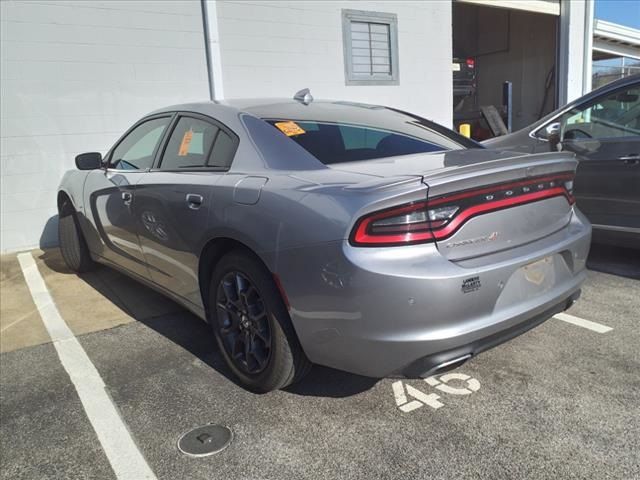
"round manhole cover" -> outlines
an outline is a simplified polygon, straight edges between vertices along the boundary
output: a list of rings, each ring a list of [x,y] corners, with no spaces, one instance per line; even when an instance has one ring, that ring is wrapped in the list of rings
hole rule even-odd
[[[201,457],[215,454],[221,452],[231,443],[233,436],[231,429],[225,426],[213,424],[208,424],[191,430],[182,435],[178,441],[178,449],[183,453],[190,456]]]

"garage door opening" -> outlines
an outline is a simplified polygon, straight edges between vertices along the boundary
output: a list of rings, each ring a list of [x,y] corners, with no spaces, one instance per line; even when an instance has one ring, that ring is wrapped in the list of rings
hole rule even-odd
[[[483,140],[501,134],[496,125],[502,119],[507,126],[507,103],[503,93],[503,82],[511,82],[511,119],[513,131],[529,125],[556,108],[556,74],[558,15],[526,11],[520,9],[500,8],[457,1],[453,3],[453,56],[454,124],[457,128],[464,123],[471,124],[471,137],[477,140]]]

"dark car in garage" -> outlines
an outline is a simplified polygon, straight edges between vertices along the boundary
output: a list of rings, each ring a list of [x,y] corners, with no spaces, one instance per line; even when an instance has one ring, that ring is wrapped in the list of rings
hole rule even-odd
[[[640,249],[640,75],[634,75],[610,83],[576,100],[546,116],[532,125],[514,133],[485,141],[484,145],[491,148],[529,153],[538,153],[548,151],[566,151],[575,153],[579,163],[575,179],[575,194],[578,207],[592,221],[594,242]]]

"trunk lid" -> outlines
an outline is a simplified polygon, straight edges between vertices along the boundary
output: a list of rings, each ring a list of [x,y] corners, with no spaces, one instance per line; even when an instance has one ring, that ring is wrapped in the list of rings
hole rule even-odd
[[[529,155],[501,151],[499,156],[491,160],[479,162],[464,159],[464,155],[453,156],[446,168],[432,171],[424,175],[423,180],[428,186],[428,209],[459,207],[452,219],[442,227],[432,229],[436,244],[442,255],[453,261],[467,259],[517,247],[534,241],[554,233],[567,225],[571,219],[573,198],[571,192],[572,182],[577,163],[572,154],[548,153]]]
[[[546,153],[530,155],[513,152],[478,149],[469,149],[428,154],[411,155],[333,165],[329,167],[346,172],[364,174],[389,182],[393,177],[418,178],[427,186],[426,214],[430,219],[431,236],[427,233],[418,234],[426,241],[433,240],[442,255],[453,261],[463,260],[517,247],[547,236],[566,226],[571,219],[573,198],[565,183],[572,181],[578,163],[571,153]],[[377,216],[371,220],[379,232],[397,229],[392,223]],[[412,216],[393,216],[395,222],[421,221],[419,213]],[[368,225],[356,233],[355,241],[367,241]],[[407,241],[407,235],[388,237],[386,241],[398,244]],[[381,241],[379,236],[369,240]]]

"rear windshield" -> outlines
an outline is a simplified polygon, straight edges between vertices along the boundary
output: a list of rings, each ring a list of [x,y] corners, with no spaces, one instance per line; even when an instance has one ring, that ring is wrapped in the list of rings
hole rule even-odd
[[[396,156],[461,149],[476,145],[467,144],[454,132],[438,126],[437,130],[426,124],[409,117],[406,119],[410,121],[402,122],[402,131],[392,130],[372,125],[309,120],[267,119],[265,120],[306,150],[323,164],[332,164],[346,162],[361,161]]]

